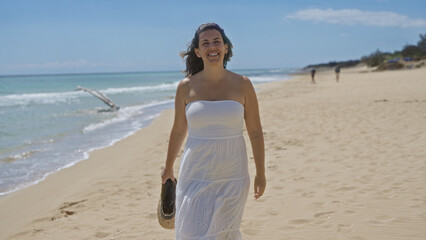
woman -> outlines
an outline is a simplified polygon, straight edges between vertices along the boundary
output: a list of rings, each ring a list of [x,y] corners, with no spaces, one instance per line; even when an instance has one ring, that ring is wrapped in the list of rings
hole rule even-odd
[[[161,175],[163,184],[170,178],[174,180],[173,164],[183,142],[187,132],[189,133],[182,158],[176,193],[176,216],[175,221],[176,239],[241,239],[239,228],[248,192],[250,181],[248,174],[248,164],[245,143],[242,135],[244,119],[251,143],[256,167],[256,174],[254,182],[254,195],[256,199],[262,196],[266,186],[264,159],[264,142],[256,95],[253,87],[249,79],[224,69],[232,54],[232,44],[218,24],[208,23],[200,26],[196,32],[191,44],[183,55],[186,59],[186,78],[179,83],[176,93],[175,102],[175,116],[169,142],[166,162]]]

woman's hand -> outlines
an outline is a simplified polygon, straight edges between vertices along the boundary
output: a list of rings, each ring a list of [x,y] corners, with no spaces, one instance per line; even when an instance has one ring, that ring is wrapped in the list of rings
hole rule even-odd
[[[254,195],[255,199],[256,199],[260,198],[263,194],[265,190],[266,186],[266,178],[264,174],[262,175],[256,175],[254,181]]]
[[[173,182],[175,179],[173,171],[173,168],[168,168],[164,167],[162,170],[161,175],[162,180],[162,184],[164,184],[167,180],[167,179],[171,178]]]

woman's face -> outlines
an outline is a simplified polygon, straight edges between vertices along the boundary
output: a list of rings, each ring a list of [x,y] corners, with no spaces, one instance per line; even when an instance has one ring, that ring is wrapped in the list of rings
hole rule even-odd
[[[219,31],[213,29],[207,30],[199,34],[199,48],[195,48],[194,50],[197,56],[202,59],[204,63],[223,63],[224,56],[228,51],[228,45],[224,43],[221,35]]]

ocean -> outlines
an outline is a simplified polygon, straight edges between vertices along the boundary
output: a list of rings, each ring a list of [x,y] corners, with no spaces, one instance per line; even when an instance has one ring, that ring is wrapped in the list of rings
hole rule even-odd
[[[179,81],[185,76],[177,70],[163,72],[113,73],[12,76],[0,76],[0,196],[4,195],[42,181],[48,175],[71,166],[80,161],[87,159],[90,152],[96,149],[105,148],[145,127],[164,110],[173,108],[173,97]],[[294,69],[257,69],[253,70],[238,70],[234,71],[250,78],[254,85],[261,83],[288,79]],[[76,90],[78,86],[98,90],[121,108],[117,111],[110,111],[110,107],[87,92]]]

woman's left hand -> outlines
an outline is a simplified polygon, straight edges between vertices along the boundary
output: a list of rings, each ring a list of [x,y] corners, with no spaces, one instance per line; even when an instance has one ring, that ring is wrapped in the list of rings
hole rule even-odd
[[[260,198],[263,194],[265,190],[266,186],[266,178],[264,174],[262,175],[256,175],[254,181],[254,195],[255,199],[256,199]]]

